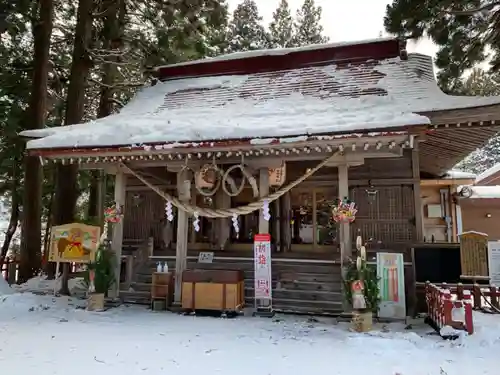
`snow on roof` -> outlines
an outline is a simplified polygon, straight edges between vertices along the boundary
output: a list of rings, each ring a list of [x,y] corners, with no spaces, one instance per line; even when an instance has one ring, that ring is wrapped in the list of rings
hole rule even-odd
[[[500,172],[500,163],[497,164],[478,175],[475,181],[476,184],[479,184],[490,177],[499,172]]]
[[[217,61],[225,61],[241,59],[263,56],[268,56],[287,55],[296,52],[301,52],[349,46],[378,43],[395,40],[397,38],[391,37],[386,37],[382,38],[370,39],[356,41],[344,42],[338,42],[318,44],[313,44],[299,47],[285,48],[265,49],[248,51],[236,52],[214,57],[210,57],[202,59],[155,67],[154,70],[159,70],[165,67],[172,67],[193,65],[203,63],[209,63]]]
[[[443,177],[443,179],[474,179],[476,178],[476,174],[468,172],[466,172],[458,170],[449,170]]]
[[[468,232],[464,232],[459,235],[460,236],[471,234],[472,234],[488,237],[488,234],[482,232],[472,231],[466,231]]]
[[[467,198],[472,199],[491,199],[500,198],[500,185],[495,185],[497,186],[466,186],[472,190],[472,193],[469,198],[469,196],[467,196]],[[461,191],[461,189],[465,186],[459,186],[456,191]]]
[[[378,61],[372,60],[346,64],[307,67],[289,70],[244,75],[188,78],[162,82],[142,90],[119,113],[89,123],[65,127],[26,131],[20,135],[39,139],[29,141],[27,147],[31,149],[124,146],[135,144],[212,141],[234,139],[247,139],[373,131],[412,125],[426,125],[431,122],[428,118],[418,114],[432,111],[475,107],[500,103],[500,97],[459,97],[449,96],[440,91],[435,81],[431,57],[418,54],[410,54],[408,60],[393,58]]]

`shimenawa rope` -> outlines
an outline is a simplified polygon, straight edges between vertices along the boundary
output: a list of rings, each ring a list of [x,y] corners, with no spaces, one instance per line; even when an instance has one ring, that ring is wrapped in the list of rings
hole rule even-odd
[[[123,169],[138,179],[148,187],[166,200],[171,202],[177,208],[191,214],[197,213],[197,216],[211,218],[229,218],[235,215],[245,215],[261,209],[266,201],[270,203],[279,198],[304,181],[323,167],[339,153],[337,152],[325,159],[315,167],[309,170],[303,175],[286,186],[271,194],[245,206],[227,209],[212,209],[199,207],[183,202],[167,193],[162,191],[130,168],[125,163],[120,163]]]

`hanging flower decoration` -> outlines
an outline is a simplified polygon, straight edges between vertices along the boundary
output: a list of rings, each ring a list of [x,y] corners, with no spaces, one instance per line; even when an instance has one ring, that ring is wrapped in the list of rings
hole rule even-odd
[[[193,225],[196,232],[199,232],[200,230],[200,228],[199,221],[200,223],[199,216],[198,212],[194,212],[193,217],[194,215]]]
[[[269,221],[271,217],[270,213],[269,204],[269,203],[266,199],[263,204],[263,216],[264,220]]]
[[[104,214],[105,222],[110,223],[117,223],[121,221],[123,215],[122,214],[120,206],[117,203],[115,206],[107,208],[104,212]]]
[[[344,200],[340,200],[337,204],[333,206],[332,211],[333,220],[338,223],[339,222],[347,222],[352,223],[355,219],[357,211],[356,207],[354,202],[352,202],[346,198],[342,199]]]
[[[169,201],[167,201],[165,208],[165,212],[167,220],[170,222],[172,222],[174,218],[173,214],[173,210],[172,203]]]
[[[239,236],[239,227],[238,216],[235,212],[232,217],[232,224],[236,234],[236,238],[240,237]]]

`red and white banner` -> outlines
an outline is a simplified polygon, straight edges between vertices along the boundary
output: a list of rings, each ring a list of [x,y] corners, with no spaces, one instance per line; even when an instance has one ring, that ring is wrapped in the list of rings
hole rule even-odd
[[[271,300],[272,296],[272,281],[271,258],[271,238],[270,234],[257,234],[254,238],[254,253],[255,269],[254,278],[255,298],[263,300]]]

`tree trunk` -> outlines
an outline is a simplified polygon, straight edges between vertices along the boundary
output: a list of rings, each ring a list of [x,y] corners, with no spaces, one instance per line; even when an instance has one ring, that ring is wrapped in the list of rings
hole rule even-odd
[[[103,2],[101,13],[105,12],[102,34],[102,50],[114,50],[120,48],[123,43],[124,22],[126,13],[126,5],[124,0],[108,0]],[[117,71],[117,67],[114,63],[117,59],[117,53],[107,58],[108,63],[104,63],[102,69],[103,72],[101,93],[97,117],[102,118],[108,116],[113,113],[114,105],[112,100],[115,92],[113,85],[115,81]],[[103,188],[104,177],[102,171],[92,171],[89,192],[89,204],[88,217],[102,220],[103,208],[104,203]]]
[[[77,20],[75,31],[74,46],[66,106],[65,125],[79,124],[84,116],[85,90],[91,63],[87,51],[91,39],[93,15],[92,14],[94,4],[92,0],[80,0],[78,5]],[[55,201],[54,224],[59,225],[73,222],[75,217],[76,203],[78,196],[77,176],[78,172],[76,165],[58,165],[56,173],[56,186]],[[60,294],[69,295],[68,281],[69,273],[69,264],[64,263],[63,266],[63,274]]]
[[[52,190],[51,188],[50,196],[47,209],[47,215],[46,226],[44,236],[44,242],[43,251],[45,263],[45,272],[49,280],[55,279],[56,268],[56,264],[48,261],[49,250],[50,242],[50,229],[52,225],[53,221],[54,196],[55,194],[55,171],[51,169]]]
[[[13,237],[17,229],[19,220],[20,212],[20,202],[18,190],[19,186],[19,165],[16,161],[13,166],[13,178],[11,186],[11,210],[9,223],[7,231],[0,252],[0,270],[2,269],[3,263],[8,251]]]
[[[38,158],[34,156],[26,156],[24,162],[25,173],[24,186],[21,247],[21,259],[19,274],[19,278],[21,282],[25,281],[34,276],[41,267],[41,208],[42,186],[42,169]],[[34,67],[31,98],[30,98],[26,128],[31,129],[44,128],[46,113],[47,86],[49,66],[49,53],[53,22],[53,0],[38,0],[37,7],[38,19],[33,20],[34,52]]]

